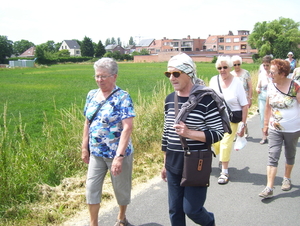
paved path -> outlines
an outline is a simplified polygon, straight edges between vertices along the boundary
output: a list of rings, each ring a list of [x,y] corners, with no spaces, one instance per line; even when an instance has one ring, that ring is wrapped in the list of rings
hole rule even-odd
[[[220,173],[218,166],[218,157],[213,160],[213,168],[207,198],[205,205],[208,211],[214,212],[216,219],[216,225],[221,226],[251,226],[272,225],[270,226],[300,225],[300,157],[298,152],[292,176],[293,188],[289,191],[285,192],[280,189],[281,185],[284,168],[284,154],[282,153],[275,182],[274,198],[270,199],[262,199],[257,195],[264,189],[266,182],[266,165],[268,153],[267,145],[260,145],[261,132],[259,124],[259,114],[248,120],[248,126],[250,135],[247,146],[243,149],[239,151],[232,151],[231,160],[229,166],[230,182],[226,185],[221,185],[217,184],[217,179]],[[166,226],[170,225],[168,216],[167,195],[167,184],[161,180],[158,176],[146,185],[145,188],[134,196],[130,205],[128,206],[127,217],[132,226]],[[110,211],[106,211],[100,212],[99,221],[99,225],[104,226],[114,225],[115,220],[118,209],[113,207]],[[187,218],[187,226],[196,225]],[[300,146],[298,145],[298,151]]]

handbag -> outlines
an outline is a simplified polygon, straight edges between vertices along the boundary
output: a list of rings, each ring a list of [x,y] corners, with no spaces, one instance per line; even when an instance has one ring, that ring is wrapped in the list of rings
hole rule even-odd
[[[216,156],[215,155],[214,153],[210,148],[207,150],[202,150],[190,151],[189,149],[185,149],[184,152],[184,160],[182,177],[180,185],[183,186],[193,186],[208,187],[210,184],[210,175],[212,171],[212,155]]]
[[[212,155],[216,156],[209,146],[208,150],[200,150],[190,151],[185,137],[179,136],[184,153],[183,171],[180,186],[194,186],[207,187],[209,186],[210,176],[212,169]],[[178,102],[177,95],[175,92],[174,100],[175,114],[175,118],[178,113]]]
[[[120,90],[120,88],[119,88],[115,90],[104,100],[102,104],[99,104],[96,110],[90,120],[88,118],[89,123],[89,127],[90,126],[92,122],[101,108],[112,95],[116,92]],[[88,144],[88,151],[90,154],[90,148]]]
[[[242,121],[242,113],[241,109],[240,111],[231,111],[231,110],[227,104],[225,100],[224,99],[224,103],[226,106],[227,111],[229,120],[234,123],[238,123]],[[217,79],[220,92],[221,94],[222,92],[222,91],[219,80],[219,76],[218,74]]]

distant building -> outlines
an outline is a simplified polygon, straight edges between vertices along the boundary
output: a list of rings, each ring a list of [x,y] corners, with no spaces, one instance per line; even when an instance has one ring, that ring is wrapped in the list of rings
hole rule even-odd
[[[131,45],[127,46],[125,49],[124,47],[125,54],[130,54],[134,52],[135,50],[136,52],[136,46],[134,45]]]
[[[238,54],[236,55],[245,54],[252,54],[257,53],[257,49],[252,49],[248,43],[248,37],[251,33],[247,30],[238,30],[238,34],[237,35],[233,35],[233,34],[230,30],[228,35],[210,35],[206,40],[204,46],[204,50],[209,51],[216,51],[218,54],[223,55],[229,55]]]
[[[188,35],[187,38],[179,39],[169,39],[165,37],[162,39],[157,40],[153,39],[147,39],[141,40],[139,44],[136,47],[136,51],[140,52],[143,48],[148,50],[150,54],[157,54],[161,52],[179,51],[186,52],[190,52],[199,51],[203,50],[205,39],[199,39],[201,38],[193,39]]]
[[[21,57],[34,57],[35,55],[35,51],[36,47],[31,47],[28,49],[20,55],[18,56]]]
[[[64,40],[61,45],[59,49],[59,50],[63,50],[66,49],[70,52],[70,56],[81,56],[80,46],[79,45],[76,40]]]
[[[140,51],[143,49],[147,49],[151,55],[141,56],[134,56],[134,62],[160,62],[167,61],[179,52],[184,52],[193,58],[194,61],[199,62],[211,62],[214,56],[223,55],[240,55],[244,61],[249,63],[253,62],[252,55],[258,52],[256,49],[252,49],[248,43],[248,37],[251,33],[247,30],[238,30],[238,34],[234,35],[232,31],[229,31],[227,35],[211,35],[206,39],[199,39],[201,38],[193,39],[188,34],[187,38],[179,39],[171,39],[165,38],[158,40],[153,39],[149,39],[141,40],[139,44],[136,47],[136,51]]]
[[[111,52],[115,52],[117,51],[121,53],[119,54],[123,54],[125,53],[125,49],[121,46],[120,45],[110,44],[111,45],[107,45],[105,48],[106,51],[109,52],[107,51]]]

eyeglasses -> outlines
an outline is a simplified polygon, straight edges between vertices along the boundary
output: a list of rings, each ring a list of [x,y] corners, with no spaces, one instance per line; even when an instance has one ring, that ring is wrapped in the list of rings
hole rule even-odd
[[[222,70],[223,67],[224,70],[228,69],[228,66],[225,66],[221,67],[217,67],[218,70]]]
[[[93,76],[97,79],[101,79],[104,80],[108,78],[109,77],[111,77],[115,75],[110,75],[106,76],[102,75],[95,75]]]
[[[240,66],[242,64],[234,64],[234,66]]]
[[[166,77],[170,78],[172,74],[175,78],[178,78],[182,72],[180,71],[175,71],[173,72],[166,72],[164,73]]]

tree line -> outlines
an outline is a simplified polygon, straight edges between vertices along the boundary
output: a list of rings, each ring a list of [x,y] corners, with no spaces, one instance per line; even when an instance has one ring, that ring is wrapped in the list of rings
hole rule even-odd
[[[269,22],[264,21],[256,23],[252,32],[248,38],[248,44],[253,48],[258,49],[258,54],[253,57],[255,59],[261,59],[263,56],[272,54],[276,58],[285,59],[288,52],[292,51],[296,59],[300,58],[300,33],[299,29],[300,23],[296,22],[289,18],[284,18],[280,17],[279,19]],[[81,50],[81,55],[84,57],[101,57],[103,56],[112,57],[118,60],[128,60],[132,59],[134,55],[149,54],[147,50],[145,50],[141,53],[134,52],[133,54],[122,55],[118,52],[106,52],[102,42],[95,43],[89,38],[85,36],[82,41],[76,40],[80,46]],[[0,63],[3,63],[12,55],[18,56],[35,44],[26,40],[17,41],[13,43],[12,41],[8,40],[7,36],[0,35]],[[67,50],[58,51],[62,43],[54,43],[54,41],[47,41],[47,42],[36,46],[36,53],[38,53],[37,58],[46,58],[69,57],[70,55]],[[108,38],[105,42],[105,46],[112,44],[122,45],[120,38]],[[134,45],[136,44],[130,36],[129,45]]]
[[[49,59],[62,58],[70,57],[70,53],[67,49],[59,50],[62,42],[55,42],[51,40],[46,42],[39,45],[36,45],[32,42],[23,39],[19,41],[13,42],[9,40],[7,36],[0,35],[0,63],[6,63],[8,62],[7,58],[15,57],[19,56],[31,47],[36,47],[35,56],[39,61],[45,61],[45,59]],[[116,44],[122,46],[121,38],[114,39],[116,38],[108,38],[105,42],[105,46],[102,44],[101,40],[97,43],[93,42],[91,38],[85,36],[82,41],[75,39],[73,40],[77,41],[80,47],[82,57],[95,57],[99,58],[105,56],[106,53],[107,57],[112,57],[118,60],[132,60],[133,56],[117,53],[106,52],[105,47],[111,44]],[[129,45],[135,45],[135,43],[132,36],[129,40]],[[140,53],[134,53],[137,55]]]

